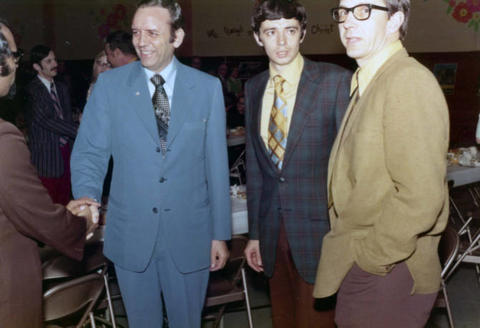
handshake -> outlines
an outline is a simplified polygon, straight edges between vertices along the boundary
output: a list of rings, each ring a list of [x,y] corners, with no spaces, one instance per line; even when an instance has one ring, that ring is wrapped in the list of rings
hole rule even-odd
[[[87,225],[86,232],[86,241],[92,237],[95,230],[98,226],[99,220],[99,210],[100,204],[92,199],[85,197],[79,199],[75,200],[71,200],[66,206],[67,210],[69,210],[73,215],[84,217],[86,220]]]

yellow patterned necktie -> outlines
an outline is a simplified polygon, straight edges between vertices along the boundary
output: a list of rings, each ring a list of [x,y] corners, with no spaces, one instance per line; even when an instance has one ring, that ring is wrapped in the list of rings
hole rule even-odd
[[[274,102],[272,107],[268,129],[268,151],[273,162],[281,171],[283,162],[287,141],[287,105],[283,90],[283,84],[285,80],[281,75],[277,75],[273,77],[275,91],[274,96]]]

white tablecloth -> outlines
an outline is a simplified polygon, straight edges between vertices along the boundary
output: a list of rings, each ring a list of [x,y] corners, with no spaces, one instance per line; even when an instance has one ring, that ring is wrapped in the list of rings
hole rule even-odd
[[[246,199],[237,198],[235,197],[231,197],[232,213],[232,233],[233,235],[237,234],[241,234],[248,233],[248,218],[247,203]]]
[[[245,135],[230,135],[227,139],[227,145],[230,146],[235,146],[243,144],[245,144]]]
[[[453,187],[456,187],[469,184],[475,183],[480,181],[480,167],[469,167],[457,165],[453,165],[448,167],[447,172],[447,177],[449,181],[453,181]]]

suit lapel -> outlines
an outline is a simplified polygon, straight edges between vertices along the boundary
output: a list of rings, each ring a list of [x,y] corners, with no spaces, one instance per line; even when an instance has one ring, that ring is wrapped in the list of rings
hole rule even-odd
[[[261,136],[261,116],[264,93],[267,86],[268,81],[269,77],[269,73],[267,69],[260,77],[258,81],[255,85],[252,85],[252,97],[251,95],[253,113],[251,117],[252,135],[252,139],[254,146],[258,151],[257,153],[264,157],[264,162],[268,164],[273,171],[278,171],[278,168],[274,164],[271,159],[267,148]]]
[[[308,120],[308,116],[315,110],[316,106],[310,102],[313,100],[303,98],[303,91],[309,88],[316,88],[311,84],[318,84],[312,77],[310,63],[307,59],[304,59],[304,65],[296,94],[295,103],[287,138],[287,145],[283,163],[283,169],[287,166],[294,150],[300,139],[304,129],[304,126]]]
[[[340,128],[338,132],[331,150],[329,161],[328,170],[327,187],[328,185],[328,202],[329,202],[328,206],[330,207],[332,201],[331,188],[332,177],[335,166],[336,161],[339,148],[344,138],[345,130],[348,122],[349,122],[352,111],[356,103],[355,99],[358,91],[353,94],[346,112],[343,118]]]
[[[158,130],[155,119],[153,108],[153,106],[148,88],[145,72],[144,72],[140,62],[136,62],[128,78],[127,84],[129,92],[131,93],[128,98],[133,100],[131,106],[148,132],[157,144],[159,145],[160,141],[159,142]]]
[[[41,96],[40,99],[43,99],[45,103],[45,108],[49,108],[52,112],[52,114],[56,116],[57,115],[54,108],[54,104],[49,92],[49,91],[42,81],[37,77],[39,76],[35,77],[35,81],[36,87],[40,96]]]
[[[331,189],[332,177],[334,173],[338,152],[339,148],[342,146],[343,142],[350,133],[354,125],[355,120],[358,116],[364,103],[369,96],[369,94],[375,87],[375,83],[382,74],[387,71],[390,66],[394,65],[400,58],[407,57],[408,53],[403,49],[395,54],[380,67],[365,90],[360,98],[355,102],[356,93],[353,95],[343,120],[332,149],[329,162],[328,175],[328,184],[329,206],[332,200]]]
[[[66,94],[62,84],[58,83],[55,83],[55,86],[57,90],[57,96],[59,100],[61,108],[62,113],[65,120],[69,114],[68,112],[67,114],[66,101]],[[53,100],[52,102],[52,107],[53,105]]]
[[[193,109],[195,109],[195,99],[193,90],[195,86],[185,71],[185,66],[179,62],[174,58],[176,62],[177,70],[175,81],[173,98],[172,100],[171,117],[168,132],[167,142],[169,146],[175,139],[182,127],[188,116],[188,112]]]

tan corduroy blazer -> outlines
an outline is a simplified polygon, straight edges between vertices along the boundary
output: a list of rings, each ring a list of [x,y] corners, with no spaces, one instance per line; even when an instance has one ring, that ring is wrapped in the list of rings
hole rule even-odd
[[[405,261],[415,282],[412,293],[430,293],[438,290],[440,283],[440,266],[437,250],[440,236],[446,225],[448,216],[448,191],[446,179],[446,157],[449,141],[449,122],[447,105],[439,85],[431,72],[412,58],[403,49],[391,57],[378,71],[358,101],[352,101],[343,120],[342,125],[331,152],[329,163],[328,184],[329,209],[331,230],[324,238],[314,293],[315,297],[324,297],[334,294],[354,263],[365,271],[379,275],[386,275],[396,263]]]

